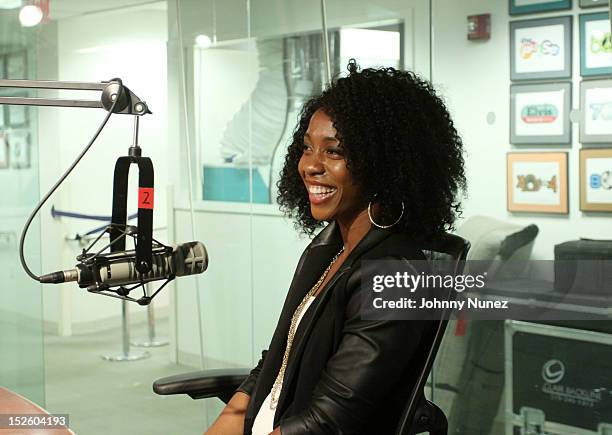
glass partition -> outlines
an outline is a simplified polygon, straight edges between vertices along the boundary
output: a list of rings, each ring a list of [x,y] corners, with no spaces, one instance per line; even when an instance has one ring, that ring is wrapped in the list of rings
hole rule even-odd
[[[252,365],[252,313],[251,270],[252,234],[250,210],[252,202],[252,180],[261,181],[261,177],[251,169],[248,143],[250,139],[249,122],[251,114],[249,97],[257,78],[257,50],[250,39],[247,2],[239,1],[175,1],[169,3],[169,85],[170,111],[178,116],[170,125],[171,140],[179,144],[182,154],[176,163],[180,171],[174,174],[176,198],[174,214],[176,240],[202,240],[206,245],[210,258],[210,265],[206,273],[196,278],[176,281],[176,361],[201,368],[243,367]],[[207,427],[216,418],[223,404],[217,400],[205,400],[202,427]],[[228,147],[221,145],[223,138],[236,145],[236,152],[221,152]],[[190,199],[194,206],[193,216],[190,210]]]
[[[195,222],[196,237],[206,242],[211,258],[210,269],[198,279],[200,300],[194,292],[194,283],[184,279],[177,283],[177,359],[197,365],[200,345],[204,352],[204,368],[253,366],[269,343],[298,258],[309,240],[296,232],[291,223],[281,216],[276,203],[276,183],[299,112],[306,99],[322,90],[328,81],[322,34],[321,3],[267,0],[251,2],[174,2],[178,20],[171,30],[170,74],[185,78],[184,85],[177,86],[175,136],[191,149],[194,217],[190,216],[188,196],[189,187],[185,182],[189,162],[184,154],[179,161],[182,179],[177,179],[176,237],[183,240],[190,235],[191,222]],[[357,58],[362,67],[380,64],[417,69],[429,77],[429,3],[421,0],[407,2],[381,1],[378,8],[369,8],[369,2],[339,1],[328,1],[326,10],[331,75],[344,74],[349,58]],[[221,402],[210,399],[207,403],[208,424],[212,423],[222,406]],[[203,340],[199,342],[198,303],[201,313]]]
[[[88,143],[106,114],[103,110],[53,107],[0,106],[0,269],[0,385],[20,393],[53,413],[69,414],[70,425],[75,433],[159,433],[201,431],[201,402],[183,403],[154,396],[150,385],[156,378],[187,371],[189,367],[169,363],[169,345],[147,348],[149,358],[126,362],[106,362],[100,356],[117,356],[122,352],[121,301],[86,292],[75,283],[42,286],[25,276],[16,251],[22,229],[28,214]],[[27,28],[22,12],[23,1],[0,1],[0,78],[100,82],[117,77],[148,104],[153,113],[141,119],[139,140],[144,155],[153,159],[156,179],[154,237],[168,243],[166,203],[168,194],[167,65],[168,18],[166,1],[60,2],[36,2],[43,14],[41,21]],[[114,163],[119,156],[126,155],[134,137],[132,117],[114,114],[92,148],[42,209],[30,228],[24,250],[28,265],[37,275],[75,267],[77,254],[101,231],[100,227],[110,219]],[[148,309],[130,303],[128,320],[133,343],[142,343],[147,335]],[[155,297],[157,339],[168,337],[168,290]],[[101,98],[99,92],[73,92],[41,91],[31,96],[93,100]],[[135,190],[138,172],[133,167],[130,176],[128,214],[137,210]],[[23,90],[11,91],[0,89],[1,95],[27,95]],[[178,417],[174,422],[164,423],[169,412]],[[130,357],[144,350],[131,346]]]
[[[170,341],[169,310],[170,289],[166,288],[155,297],[153,307],[154,318],[150,318],[147,308],[131,302],[127,304],[126,329],[122,323],[122,302],[118,299],[91,293],[72,282],[60,285],[44,285],[45,356],[47,407],[50,412],[70,414],[71,427],[75,433],[196,433],[203,427],[201,403],[153,395],[150,384],[158,378],[188,371],[193,367],[168,363],[173,353],[170,345],[153,345],[143,348],[143,343]],[[136,95],[146,102],[152,113],[140,118],[138,140],[143,156],[151,158],[155,176],[153,220],[153,236],[162,243],[170,244],[167,213],[169,174],[179,170],[170,167],[170,157],[177,148],[169,143],[169,90],[168,29],[170,25],[168,2],[120,0],[111,2],[50,2],[49,21],[31,29],[46,56],[40,64],[40,78],[63,81],[102,82],[117,77]],[[101,134],[88,152],[42,210],[43,246],[43,272],[73,268],[77,262],[76,258],[100,233],[112,214],[113,178],[116,160],[126,155],[134,140],[134,120],[132,116],[116,114],[112,116]],[[73,108],[40,108],[39,119],[43,124],[45,158],[41,170],[41,190],[46,191],[81,152],[107,114],[104,110]],[[128,215],[134,215],[138,209],[137,200],[138,167],[132,164],[129,175],[127,209]],[[57,92],[59,98],[100,99],[100,92]],[[152,340],[149,319],[154,325],[157,340]],[[150,283],[149,290],[157,289],[164,281]],[[142,289],[136,289],[129,296],[140,297]],[[136,219],[129,219],[130,224],[137,225]]]
[[[41,286],[26,276],[21,267],[18,255],[19,238],[26,219],[39,197],[39,158],[38,147],[39,127],[36,110],[18,106],[0,105],[0,294],[0,386],[11,390],[41,405],[45,405],[42,308]],[[0,9],[0,78],[36,78],[38,53],[34,35],[20,26],[15,10]],[[40,223],[37,218],[32,224],[25,246],[26,257],[30,267],[38,272],[41,262]],[[29,93],[16,89],[0,89],[0,96],[23,96]]]

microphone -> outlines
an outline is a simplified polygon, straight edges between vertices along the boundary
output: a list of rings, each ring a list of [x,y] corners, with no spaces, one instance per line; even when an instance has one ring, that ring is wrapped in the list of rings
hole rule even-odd
[[[142,274],[136,270],[136,255],[135,250],[130,250],[104,254],[87,254],[76,259],[82,261],[74,269],[56,272],[40,276],[40,282],[53,284],[77,281],[80,288],[91,287],[97,289],[101,283],[107,287],[134,284],[183,276],[199,274],[205,271],[208,265],[208,254],[202,242],[195,241],[181,244],[173,248],[167,247],[158,247],[153,249],[152,256],[152,267],[148,273]]]

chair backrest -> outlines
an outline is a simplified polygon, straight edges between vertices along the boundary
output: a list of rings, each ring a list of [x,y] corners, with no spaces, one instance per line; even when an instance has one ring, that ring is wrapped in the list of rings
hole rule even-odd
[[[425,245],[423,251],[426,257],[430,260],[452,260],[456,262],[457,266],[460,266],[460,262],[466,259],[470,244],[468,241],[461,237],[450,233],[445,233],[440,237],[432,241]]]
[[[415,413],[420,404],[421,396],[431,370],[442,340],[444,336],[451,310],[447,310],[442,315],[440,320],[435,322],[430,331],[429,337],[425,337],[425,343],[432,343],[422,361],[422,367],[415,386],[404,409],[396,431],[396,435],[405,435],[412,434],[411,429]],[[470,247],[470,242],[456,235],[446,233],[424,246],[423,251],[428,260],[433,261],[453,262],[451,273],[458,274],[462,273],[466,257]],[[446,299],[455,299],[455,290],[451,288]]]

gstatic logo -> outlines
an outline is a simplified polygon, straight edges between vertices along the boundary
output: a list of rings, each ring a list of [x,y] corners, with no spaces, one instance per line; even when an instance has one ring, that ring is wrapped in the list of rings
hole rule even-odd
[[[554,105],[550,104],[538,104],[534,105],[529,105],[524,107],[521,111],[521,117],[524,122],[530,124],[536,124],[551,123],[555,121],[558,117],[558,109]]]
[[[522,38],[521,41],[520,54],[523,59],[531,59],[535,54],[539,54],[541,56],[557,56],[560,51],[559,45],[554,43],[549,40],[545,40],[539,43],[535,40],[531,38]]]
[[[543,365],[541,374],[544,381],[550,384],[554,384],[560,382],[563,378],[565,374],[565,368],[563,362],[557,359],[553,359],[548,361]]]

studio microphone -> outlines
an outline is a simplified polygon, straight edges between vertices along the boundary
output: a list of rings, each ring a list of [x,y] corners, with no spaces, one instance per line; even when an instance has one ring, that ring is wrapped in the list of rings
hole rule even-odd
[[[102,254],[87,254],[77,258],[80,262],[74,269],[47,274],[40,277],[40,283],[59,283],[77,281],[81,288],[93,286],[95,288],[102,284],[106,286],[121,286],[190,275],[199,274],[205,271],[208,265],[208,256],[204,245],[200,242],[195,241],[181,244],[173,248],[169,247],[158,247],[153,249],[151,270],[147,273],[142,274],[136,270],[136,254],[133,250]]]

